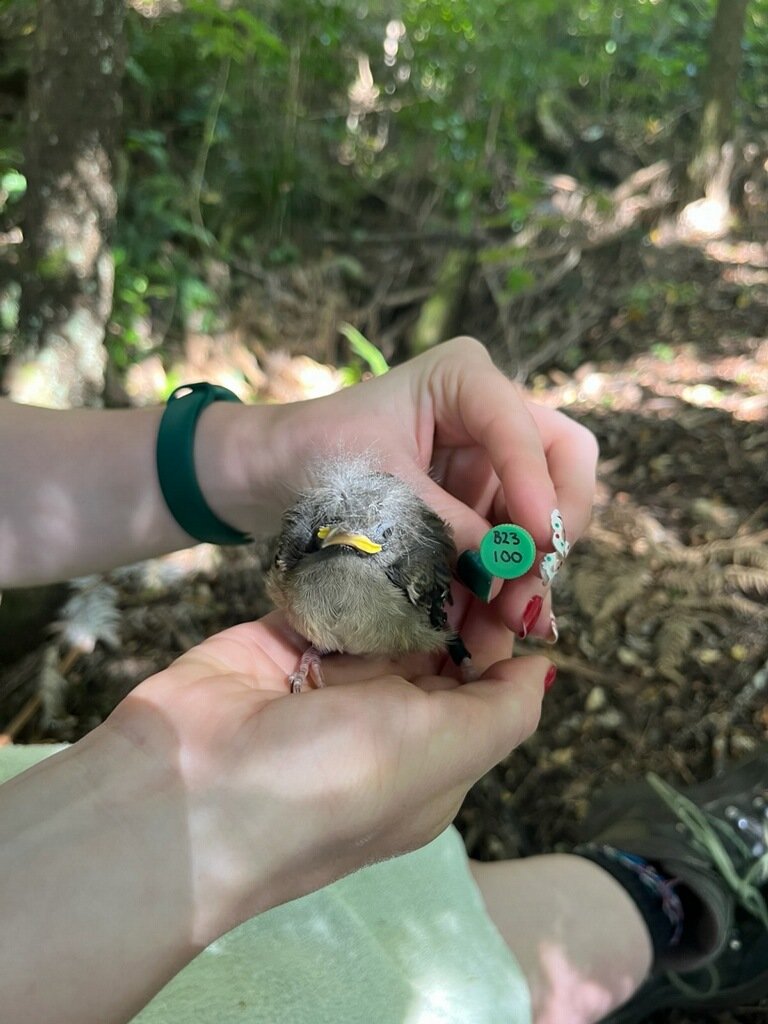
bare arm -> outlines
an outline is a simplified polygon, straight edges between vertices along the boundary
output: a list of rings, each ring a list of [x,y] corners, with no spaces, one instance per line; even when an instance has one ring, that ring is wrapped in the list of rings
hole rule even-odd
[[[3,902],[4,938],[0,938],[0,985],[4,994],[3,1018],[11,1022],[60,1020],[64,1024],[127,1021],[205,945],[193,937],[190,855],[184,842],[183,795],[179,779],[129,742],[101,727],[71,748],[57,754],[0,787],[0,896]]]
[[[438,835],[453,817],[469,785],[533,731],[537,720],[548,662],[543,657],[498,661],[480,681],[461,687],[428,674],[409,676],[429,693],[394,673],[394,663],[340,658],[329,668],[329,687],[296,697],[289,694],[287,678],[301,647],[278,615],[216,635],[132,691],[107,721],[74,745],[0,787],[0,984],[3,1023],[118,1024],[129,1019],[204,946],[245,919],[321,886],[364,865],[417,847]],[[509,634],[497,624],[486,631],[489,658],[510,650]]]
[[[104,570],[191,545],[194,541],[173,521],[160,492],[155,465],[155,445],[161,409],[57,411],[15,404],[0,400],[0,586],[33,585]],[[268,501],[272,454],[277,450],[272,438],[273,423],[280,411],[272,406],[249,407],[217,402],[201,415],[195,438],[195,456],[198,479],[210,506],[228,523],[246,531],[265,532],[271,529],[280,510]],[[249,479],[240,471],[244,437],[261,453],[249,459]]]
[[[514,521],[528,528],[541,552],[552,550],[551,512],[559,508],[572,544],[588,525],[598,451],[592,434],[560,413],[537,406],[496,368],[480,343],[464,337],[443,344],[380,377],[324,398],[275,407],[215,403],[202,413],[194,439],[197,477],[209,505],[227,524],[258,535],[273,531],[282,510],[307,482],[307,466],[332,450],[374,452],[383,468],[403,477],[453,527],[459,551],[477,546],[491,523]],[[192,544],[166,511],[155,474],[155,443],[160,409],[116,411],[83,410],[60,412],[23,407],[0,401],[0,587],[44,582],[113,567]],[[505,621],[517,632],[533,595],[539,600],[539,617],[526,631],[545,638],[550,632],[550,592],[533,573],[504,585],[499,601]]]

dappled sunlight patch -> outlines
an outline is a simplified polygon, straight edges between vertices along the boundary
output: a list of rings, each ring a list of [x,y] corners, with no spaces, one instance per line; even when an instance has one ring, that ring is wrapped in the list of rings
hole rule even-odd
[[[704,247],[704,251],[709,258],[719,262],[757,267],[768,267],[768,247],[762,243],[731,238],[707,243]]]
[[[634,992],[636,985],[635,979],[613,976],[613,991],[578,968],[567,956],[563,945],[553,941],[542,940],[539,946],[540,963],[547,990],[547,996],[537,1015],[537,1024],[576,1024],[600,1019],[616,1005],[618,993],[620,1001],[626,1001]]]
[[[642,415],[676,414],[684,405],[722,410],[742,421],[760,420],[768,407],[768,339],[725,337],[718,340],[722,356],[703,351],[695,344],[672,345],[660,342],[651,346],[651,351],[629,359],[621,364],[585,364],[571,376],[553,388],[542,381],[536,392],[537,400],[552,407],[588,410],[638,411]]]
[[[148,19],[154,19],[170,13],[178,13],[183,9],[180,0],[128,0],[128,6],[140,15]]]
[[[737,285],[743,289],[753,288],[760,286],[768,285],[768,269],[757,269],[753,266],[744,266],[740,265],[723,271],[723,281]]]
[[[259,396],[268,401],[282,403],[321,397],[336,392],[342,387],[343,378],[340,370],[331,365],[320,363],[308,356],[300,355],[293,356],[283,351],[264,352],[263,363],[265,370],[265,384]]]
[[[236,331],[215,335],[190,334],[185,341],[183,354],[167,368],[160,356],[155,353],[131,365],[126,372],[125,387],[134,405],[156,404],[163,401],[174,387],[180,384],[203,380],[228,388],[244,402],[286,403],[321,397],[338,391],[345,383],[343,370],[303,354],[292,354],[282,348],[270,349],[254,343],[248,346]]]

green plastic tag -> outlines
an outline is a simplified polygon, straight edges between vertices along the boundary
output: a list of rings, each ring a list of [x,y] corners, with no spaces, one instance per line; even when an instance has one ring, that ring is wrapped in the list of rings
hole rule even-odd
[[[523,528],[514,524],[499,524],[487,532],[480,545],[480,558],[484,567],[496,577],[508,580],[523,576],[532,566],[536,557],[536,545],[531,535]]]

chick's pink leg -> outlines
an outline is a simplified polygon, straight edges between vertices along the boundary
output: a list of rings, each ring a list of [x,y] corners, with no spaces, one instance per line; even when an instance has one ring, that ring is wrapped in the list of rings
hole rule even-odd
[[[291,693],[299,693],[309,677],[316,687],[321,688],[325,685],[320,665],[322,654],[314,646],[310,646],[303,654],[296,670],[289,678]]]

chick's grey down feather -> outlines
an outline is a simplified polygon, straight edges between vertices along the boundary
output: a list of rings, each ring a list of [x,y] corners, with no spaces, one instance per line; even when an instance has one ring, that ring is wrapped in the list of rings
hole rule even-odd
[[[357,654],[397,654],[415,651],[434,652],[452,645],[455,636],[448,627],[444,607],[450,599],[451,566],[456,552],[449,527],[404,482],[359,460],[338,460],[322,466],[322,482],[304,492],[284,514],[275,561],[267,576],[267,591],[277,607],[283,609],[292,627],[323,653],[336,651]],[[382,548],[371,554],[343,544],[324,547],[317,531],[325,526],[364,536]]]

